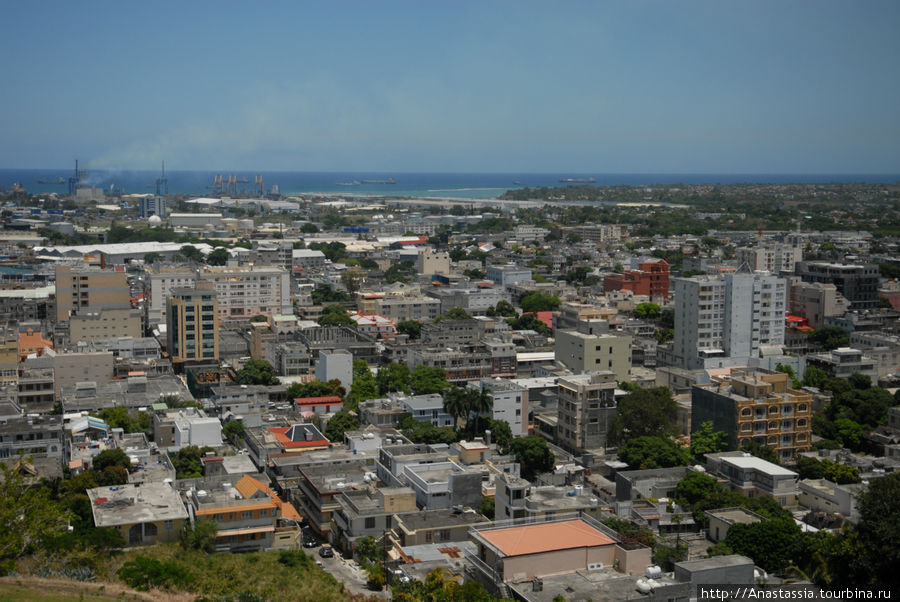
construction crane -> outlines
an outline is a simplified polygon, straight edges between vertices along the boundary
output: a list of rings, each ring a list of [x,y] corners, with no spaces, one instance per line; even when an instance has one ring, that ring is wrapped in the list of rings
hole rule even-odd
[[[159,196],[164,195],[168,195],[168,181],[165,174],[165,163],[166,162],[162,161],[162,165],[161,176],[156,179],[156,195]]]
[[[257,174],[254,179],[254,194],[261,198],[265,195],[263,181],[263,177],[261,174]]]
[[[214,176],[214,181],[212,186],[213,196],[225,193],[224,192],[224,184],[223,177],[220,173]]]
[[[237,189],[238,177],[234,174],[230,174],[228,177],[227,184],[226,193],[231,193],[229,194],[237,195],[238,190]]]

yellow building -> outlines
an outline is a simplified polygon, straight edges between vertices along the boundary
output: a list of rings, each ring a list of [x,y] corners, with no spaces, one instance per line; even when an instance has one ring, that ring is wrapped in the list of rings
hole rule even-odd
[[[150,483],[139,485],[129,484],[111,487],[100,487],[87,490],[87,494],[90,500],[95,527],[100,528],[111,528],[119,530],[127,546],[158,544],[177,541],[188,517],[187,510],[178,493],[167,483]]]
[[[56,271],[56,288],[57,322],[68,321],[70,314],[86,310],[96,311],[110,308],[130,308],[130,291],[124,271],[101,270],[89,270],[75,271],[67,266],[57,266]]]

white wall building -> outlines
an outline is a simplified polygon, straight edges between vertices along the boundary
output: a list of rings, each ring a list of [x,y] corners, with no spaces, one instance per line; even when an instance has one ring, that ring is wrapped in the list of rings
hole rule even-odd
[[[784,345],[784,318],[786,310],[786,280],[763,272],[751,273],[740,272],[721,276],[699,276],[675,279],[675,336],[672,350],[678,366],[687,369],[700,369],[741,365],[746,365],[751,358],[758,358],[762,347],[780,347]]]

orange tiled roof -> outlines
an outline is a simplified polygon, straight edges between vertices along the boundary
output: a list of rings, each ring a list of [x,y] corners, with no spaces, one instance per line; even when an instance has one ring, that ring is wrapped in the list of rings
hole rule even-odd
[[[614,544],[615,540],[579,519],[564,522],[527,525],[480,532],[479,536],[501,551],[506,557],[526,555],[573,548],[600,546]]]
[[[280,507],[281,511],[282,517],[291,519],[300,520],[301,517],[293,505],[282,501],[278,495],[269,487],[263,483],[249,475],[244,475],[234,486],[245,499],[251,497],[256,491],[261,490],[267,493],[271,497],[273,502]]]
[[[307,447],[318,447],[331,445],[327,439],[315,439],[307,441],[292,441],[286,434],[291,427],[278,427],[268,429],[279,443],[286,448]]]

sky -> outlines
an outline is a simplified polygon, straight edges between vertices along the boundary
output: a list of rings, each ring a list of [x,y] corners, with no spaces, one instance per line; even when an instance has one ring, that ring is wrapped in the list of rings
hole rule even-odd
[[[411,172],[756,173],[900,173],[900,1],[761,0],[738,1],[650,0],[543,2],[511,1],[167,2],[74,1],[6,2],[0,4],[3,26],[0,46],[0,168],[70,168],[75,157],[92,169],[157,169],[163,159],[169,169]]]

